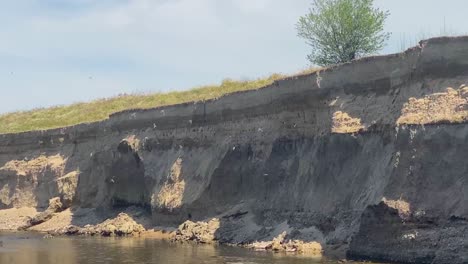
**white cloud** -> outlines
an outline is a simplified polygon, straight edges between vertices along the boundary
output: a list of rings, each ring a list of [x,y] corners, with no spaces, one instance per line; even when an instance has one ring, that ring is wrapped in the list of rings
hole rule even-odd
[[[257,13],[263,13],[268,10],[269,5],[274,1],[272,0],[254,0],[256,1],[248,0],[233,0],[233,4],[244,13],[248,14]]]
[[[212,0],[133,0],[104,0],[99,2],[87,0],[57,1],[22,0],[6,3],[0,11],[0,18],[9,22],[9,26],[0,25],[0,72],[1,92],[18,98],[17,103],[0,104],[0,112],[37,106],[72,102],[89,98],[135,91],[154,91],[158,89],[187,88],[197,85],[213,83],[227,77],[239,78],[259,76],[278,71],[293,71],[304,66],[304,46],[291,29],[296,14],[285,14],[297,12],[287,3],[277,0],[262,0],[249,2],[241,0],[224,1]],[[36,95],[34,100],[19,99],[28,91]],[[93,82],[88,81],[89,74],[95,77]],[[12,77],[8,72],[16,72]]]
[[[292,72],[308,65],[305,59],[308,49],[301,39],[297,38],[294,26],[299,16],[305,14],[312,1],[308,0],[285,1],[281,0],[98,0],[16,0],[1,2],[0,9],[0,91],[2,98],[18,98],[0,103],[0,112],[16,109],[23,109],[35,106],[70,102],[125,92],[188,88],[197,85],[217,82],[226,77],[238,78],[259,76],[274,72]],[[394,31],[413,28],[434,22],[438,16],[436,12],[445,12],[442,17],[452,11],[456,18],[447,16],[447,24],[463,26],[463,0],[450,0],[428,6],[427,1],[415,0],[411,2],[376,0],[379,5],[388,9],[394,14],[389,19],[389,30]],[[24,100],[24,94],[48,94],[52,100],[40,95],[34,100]],[[423,6],[427,16],[409,11],[408,4],[413,9]],[[91,75],[95,77],[93,83],[87,78]]]

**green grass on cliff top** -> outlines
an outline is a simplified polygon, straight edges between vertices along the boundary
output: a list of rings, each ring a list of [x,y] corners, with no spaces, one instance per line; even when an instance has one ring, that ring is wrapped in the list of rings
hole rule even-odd
[[[193,101],[200,101],[219,97],[226,94],[240,91],[257,89],[268,85],[277,80],[287,77],[286,75],[278,74],[274,74],[266,78],[244,81],[239,81],[228,79],[224,80],[220,85],[216,85],[204,86],[185,91],[180,91],[165,93],[143,94],[138,94],[124,95],[82,103],[77,103],[69,105],[15,112],[0,115],[0,134],[12,133],[57,128],[107,119],[110,114],[129,109],[143,109],[176,104]],[[307,74],[316,71],[317,69],[310,68],[299,73],[297,75]]]

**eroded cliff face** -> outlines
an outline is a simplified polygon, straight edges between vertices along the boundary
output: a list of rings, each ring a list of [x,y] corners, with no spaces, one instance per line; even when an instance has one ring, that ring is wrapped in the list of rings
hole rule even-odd
[[[468,259],[468,163],[467,88],[463,85],[468,83],[468,37],[431,39],[401,54],[367,58],[305,76],[293,77],[258,90],[237,93],[213,100],[146,110],[135,110],[114,114],[106,121],[54,130],[5,135],[0,135],[0,208],[31,206],[45,208],[49,198],[59,197],[74,208],[115,209],[138,205],[151,211],[153,226],[176,226],[186,220],[201,221],[216,218],[221,222],[214,235],[216,240],[227,243],[245,243],[257,240],[270,240],[286,231],[291,238],[319,242],[326,252],[339,248],[346,250],[349,257],[390,261],[429,263],[466,263]]]

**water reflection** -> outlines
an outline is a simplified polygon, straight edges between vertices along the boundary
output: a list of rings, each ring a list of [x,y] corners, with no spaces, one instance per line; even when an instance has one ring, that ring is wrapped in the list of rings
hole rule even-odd
[[[177,244],[150,239],[136,238],[132,239],[106,238],[88,238],[80,237],[43,239],[41,234],[27,233],[1,233],[0,238],[3,242],[3,247],[0,248],[0,264],[54,264],[105,263],[115,263],[119,264],[128,263],[207,264],[268,264],[272,263],[283,264],[324,263],[319,260],[307,257],[291,256],[283,254],[275,254],[263,252],[255,252],[239,248],[214,246],[207,245]]]

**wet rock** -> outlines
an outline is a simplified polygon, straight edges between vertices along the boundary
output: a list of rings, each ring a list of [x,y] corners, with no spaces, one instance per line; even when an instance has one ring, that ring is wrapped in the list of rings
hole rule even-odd
[[[322,247],[320,243],[316,242],[306,242],[298,240],[291,240],[283,244],[283,249],[287,252],[298,252],[311,254],[316,255],[321,255],[322,251]]]
[[[295,252],[306,253],[314,255],[322,255],[322,247],[320,243],[314,242],[306,242],[299,240],[291,240],[287,239],[287,233],[283,232],[271,241],[267,241],[255,242],[247,245],[246,248],[251,248],[255,250],[265,250],[279,252]]]
[[[53,213],[49,211],[45,211],[38,214],[29,220],[27,227],[23,227],[26,229],[33,226],[40,224],[47,221],[52,218],[53,214]]]
[[[128,215],[124,213],[120,213],[116,218],[109,219],[98,225],[94,228],[96,232],[104,236],[122,236],[135,235],[145,231],[144,227],[136,222]]]
[[[97,225],[88,225],[81,227],[70,225],[64,228],[58,229],[53,232],[54,234],[65,235],[88,235],[95,236],[93,235],[108,236],[131,236],[138,235],[146,230],[144,227],[136,222],[128,215],[124,213],[120,213],[117,217],[107,220]]]
[[[73,225],[66,227],[65,234],[68,235],[72,235],[79,234],[81,231],[82,230],[78,227]]]
[[[288,233],[284,232],[282,233],[272,240],[272,250],[277,251],[281,251],[283,248],[282,244],[284,243],[286,238],[287,234]]]
[[[261,251],[262,250],[268,250],[272,248],[272,241],[263,241],[259,242],[255,242],[247,246],[248,247],[257,250]]]
[[[180,225],[175,233],[172,238],[173,241],[193,241],[199,243],[212,243],[217,241],[215,233],[219,229],[220,225],[219,219],[215,218],[207,222],[197,222],[187,221]]]
[[[20,230],[25,230],[33,226],[38,225],[47,221],[51,219],[54,215],[54,214],[63,210],[63,206],[61,202],[59,197],[55,197],[51,199],[50,198],[48,208],[44,211],[37,214],[33,217],[29,219],[25,225],[17,229]]]

